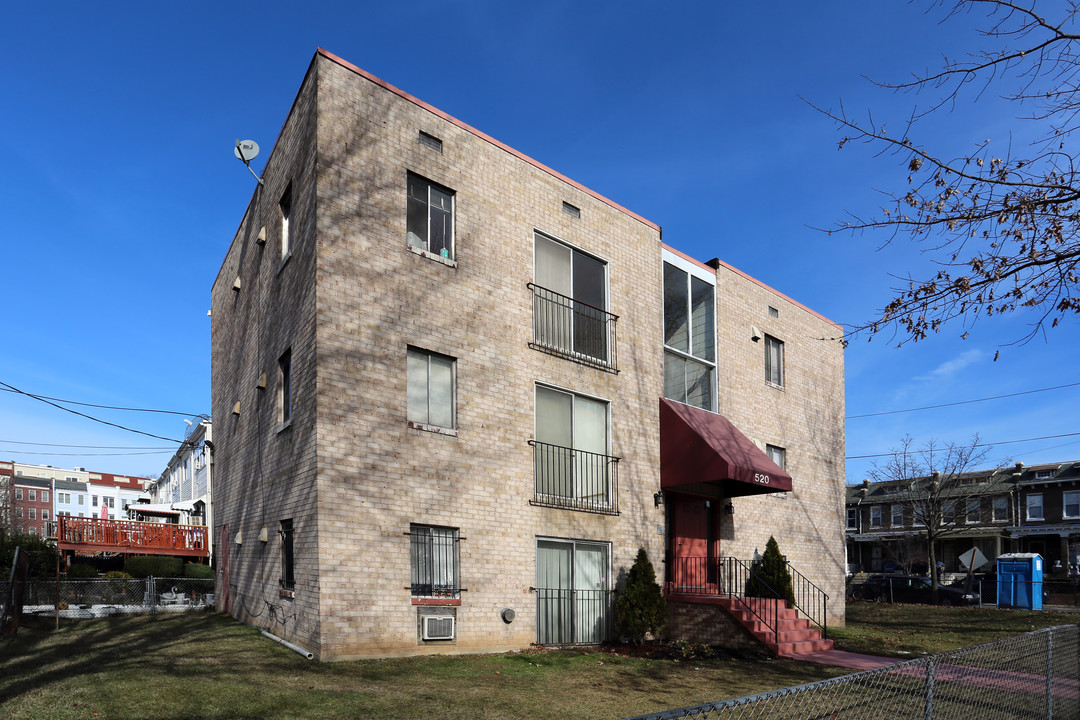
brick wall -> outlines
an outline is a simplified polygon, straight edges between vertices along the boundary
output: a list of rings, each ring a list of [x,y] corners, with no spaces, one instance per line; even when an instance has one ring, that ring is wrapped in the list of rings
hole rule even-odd
[[[645,547],[662,577],[664,514],[652,501],[659,486],[658,397],[663,393],[661,241],[658,228],[332,58],[316,55],[213,288],[213,400],[216,446],[215,524],[243,533],[243,545],[230,544],[233,613],[330,659],[409,653],[489,651],[524,647],[536,640],[536,544],[539,537],[611,543],[609,588],[628,570],[639,547]],[[828,323],[735,273],[723,272],[718,294],[720,410],[757,440],[784,445],[797,487],[793,499],[737,499],[730,553],[745,556],[773,533],[800,568],[835,570],[829,543],[836,541],[837,597],[842,597],[843,416],[842,355],[835,343],[814,343],[804,336]],[[618,516],[533,506],[534,397],[537,382],[605,400],[610,406],[610,453],[620,457]],[[618,373],[606,372],[531,349],[534,232],[541,231],[607,263],[609,310],[618,316]],[[424,643],[416,638],[419,611],[410,594],[409,523],[456,527],[460,534],[461,599],[455,644]],[[456,358],[456,435],[407,427],[406,349],[409,345]],[[406,248],[406,177],[410,171],[455,192],[455,263],[424,257]],[[766,311],[762,303],[781,304],[776,331],[789,344],[789,388],[779,391],[764,387],[761,348],[736,327]],[[278,521],[295,522],[296,597],[280,597]],[[277,359],[292,348],[294,415],[289,428],[277,428]],[[279,198],[292,182],[294,251],[283,266],[278,252]],[[417,141],[421,131],[442,140],[441,152]],[[564,201],[581,209],[577,219],[562,211]],[[499,615],[504,607],[517,612],[510,624]],[[271,533],[265,545],[255,539],[263,526]],[[778,523],[779,507],[791,517]],[[267,388],[255,387],[264,372]]]

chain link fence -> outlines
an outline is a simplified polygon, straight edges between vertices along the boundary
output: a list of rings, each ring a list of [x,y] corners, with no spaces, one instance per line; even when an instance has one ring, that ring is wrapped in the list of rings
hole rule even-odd
[[[114,578],[63,580],[29,580],[11,585],[0,581],[0,597],[18,594],[21,598],[11,596],[11,606],[20,607],[23,615],[53,616],[58,613],[60,618],[89,618],[134,613],[188,612],[214,609],[214,579],[150,578]]]
[[[740,698],[641,716],[631,720],[672,720],[679,717],[694,720],[787,720],[818,718],[861,720],[868,717],[877,720],[983,720],[987,718],[1006,718],[1020,720],[1066,720],[1080,717],[1080,626],[1072,625],[1044,629],[999,641],[815,683]]]

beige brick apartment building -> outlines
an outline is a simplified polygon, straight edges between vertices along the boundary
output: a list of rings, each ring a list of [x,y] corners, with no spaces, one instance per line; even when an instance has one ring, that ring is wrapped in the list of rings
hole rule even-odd
[[[834,324],[717,260],[704,265],[664,245],[657,226],[321,49],[316,53],[212,289],[218,606],[327,660],[410,653],[489,651],[606,640],[610,631],[612,592],[642,546],[674,597],[687,588],[686,569],[728,555],[748,562],[773,534],[792,564],[836,601],[828,606],[829,623],[843,623],[844,537],[843,356]],[[706,614],[683,611],[680,632]]]

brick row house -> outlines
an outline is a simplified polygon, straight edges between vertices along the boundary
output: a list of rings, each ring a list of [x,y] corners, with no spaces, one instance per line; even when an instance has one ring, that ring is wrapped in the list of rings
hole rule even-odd
[[[830,596],[829,623],[843,623],[843,353],[835,324],[718,260],[702,263],[663,243],[659,226],[321,49],[315,55],[212,288],[212,400],[215,436],[214,524],[219,607],[329,660],[378,655],[511,650],[534,644],[588,644],[610,639],[613,597],[639,548],[646,548],[672,601],[672,632],[704,640],[721,609],[700,597],[723,556],[750,560],[774,534],[790,562]]]
[[[35,465],[14,462],[0,464],[11,468],[13,529],[18,532],[54,537],[56,533],[56,520],[58,515],[93,518],[102,517],[123,517],[128,506],[135,503],[144,491],[145,478],[98,472],[89,472],[84,467],[70,470],[44,465]],[[6,467],[0,467],[0,472],[6,472]]]
[[[946,499],[943,509],[950,530],[936,545],[935,553],[947,572],[963,572],[959,557],[974,546],[990,561],[1004,553],[1038,553],[1045,559],[1047,576],[1062,575],[1080,564],[1080,461],[1025,466],[1022,462],[1006,468],[967,473],[949,492],[957,499]],[[865,482],[847,488],[846,534],[850,570],[881,572],[889,562],[915,566],[921,570],[928,557],[925,538],[907,491],[893,482]]]

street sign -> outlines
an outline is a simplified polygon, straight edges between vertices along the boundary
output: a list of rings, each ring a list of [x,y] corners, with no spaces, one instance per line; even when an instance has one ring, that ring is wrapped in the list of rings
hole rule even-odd
[[[978,569],[986,565],[989,561],[978,549],[974,547],[959,556],[959,560],[965,569],[969,570]]]

